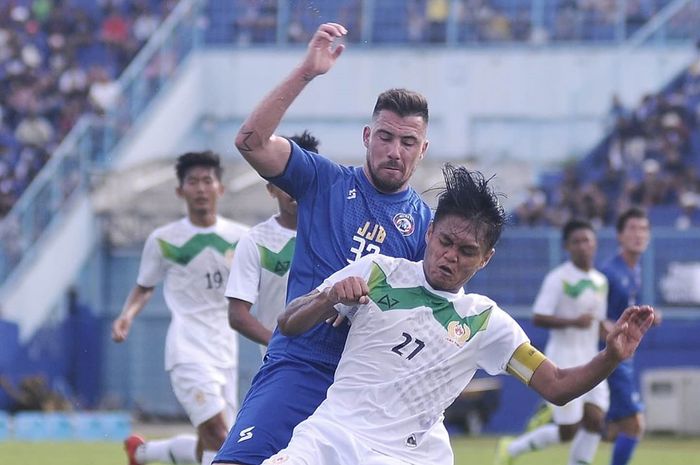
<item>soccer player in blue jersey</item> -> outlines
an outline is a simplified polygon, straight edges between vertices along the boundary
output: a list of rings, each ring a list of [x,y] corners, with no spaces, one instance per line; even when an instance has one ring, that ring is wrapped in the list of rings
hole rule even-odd
[[[236,145],[243,156],[262,176],[291,195],[298,202],[297,240],[288,282],[287,302],[310,292],[336,271],[364,255],[375,253],[415,260],[422,258],[431,217],[430,209],[407,183],[427,149],[428,105],[423,95],[403,89],[392,89],[379,94],[370,122],[361,132],[367,155],[363,166],[343,167],[322,156],[302,149],[296,143],[273,134],[289,106],[313,79],[329,71],[344,50],[344,45],[338,42],[348,32],[341,24],[325,23],[319,27],[310,42],[304,59],[277,87],[260,102],[243,124],[236,138]],[[322,323],[301,335],[291,338],[274,331],[262,368],[256,376],[239,412],[236,422],[214,462],[257,465],[287,445],[295,426],[312,414],[325,397],[334,375],[348,332],[348,326]],[[448,438],[443,425],[435,428],[435,435]]]
[[[628,306],[639,304],[642,291],[642,280],[640,260],[650,241],[650,223],[645,211],[637,207],[631,207],[622,213],[617,220],[616,229],[620,252],[601,268],[609,283],[607,320],[615,321]],[[610,394],[610,404],[607,416],[608,424],[607,439],[614,440],[611,465],[625,465],[629,462],[644,430],[643,415],[643,406],[635,379],[633,358],[621,363],[608,379]],[[655,312],[654,324],[660,324],[660,313]]]

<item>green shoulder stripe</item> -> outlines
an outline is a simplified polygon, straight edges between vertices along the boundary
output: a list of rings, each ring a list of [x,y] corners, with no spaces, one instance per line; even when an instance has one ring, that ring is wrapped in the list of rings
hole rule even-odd
[[[267,270],[280,276],[284,276],[287,272],[289,270],[295,247],[295,238],[291,238],[283,248],[277,253],[261,245],[258,246],[262,268]]]
[[[182,265],[186,265],[207,247],[211,247],[218,251],[220,254],[225,255],[227,251],[235,249],[236,243],[230,243],[215,233],[208,233],[204,234],[200,233],[195,235],[181,246],[177,246],[159,238],[157,240],[164,258]]]
[[[456,326],[466,332],[468,327],[468,335],[464,342],[477,332],[486,329],[493,307],[488,307],[476,315],[462,317],[456,312],[453,303],[442,297],[431,292],[423,286],[408,288],[395,288],[388,284],[386,275],[379,265],[373,262],[368,286],[370,290],[369,296],[378,306],[382,311],[401,310],[408,310],[423,306],[430,308],[435,319],[451,334]]]
[[[576,298],[582,294],[585,290],[589,288],[596,292],[606,292],[608,287],[604,285],[598,286],[590,279],[582,279],[577,282],[573,284],[571,284],[565,281],[563,282],[564,292],[569,297]]]

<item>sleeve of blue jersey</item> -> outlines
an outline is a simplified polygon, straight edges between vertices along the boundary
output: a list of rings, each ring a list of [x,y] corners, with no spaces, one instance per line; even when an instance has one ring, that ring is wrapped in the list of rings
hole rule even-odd
[[[298,201],[303,200],[305,196],[314,194],[317,190],[319,185],[331,185],[324,182],[330,179],[340,171],[340,166],[323,156],[305,150],[298,146],[295,142],[290,140],[291,148],[291,152],[290,157],[283,173],[275,177],[266,178],[266,179],[286,192],[291,196]]]

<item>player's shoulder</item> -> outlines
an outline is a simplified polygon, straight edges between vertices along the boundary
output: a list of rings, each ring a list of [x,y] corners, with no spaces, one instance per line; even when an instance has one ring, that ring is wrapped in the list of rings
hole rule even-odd
[[[474,293],[466,293],[459,299],[458,304],[466,316],[475,315],[483,315],[488,316],[489,321],[493,320],[497,324],[510,324],[516,320],[505,310],[499,306],[497,302],[485,295]]]
[[[607,283],[608,279],[606,275],[602,270],[595,268],[594,268],[590,270],[590,274],[598,281]]]
[[[386,269],[395,269],[404,266],[408,267],[412,266],[416,266],[416,262],[414,262],[405,258],[394,257],[378,253],[376,254],[371,254],[363,256],[358,260],[364,260],[376,263],[378,265]]]
[[[186,218],[181,218],[160,226],[156,228],[150,233],[149,238],[167,238],[173,235],[178,235],[187,230],[190,229],[186,220]]]
[[[603,263],[598,269],[602,273],[610,280],[615,279],[619,275],[624,272],[623,262],[620,255],[615,255]]]
[[[565,279],[571,275],[575,271],[575,267],[568,261],[567,261],[558,265],[553,268],[546,274],[545,279],[550,280],[560,280]]]
[[[250,230],[249,226],[239,222],[222,216],[218,216],[216,228],[220,231],[229,234],[244,234]]]

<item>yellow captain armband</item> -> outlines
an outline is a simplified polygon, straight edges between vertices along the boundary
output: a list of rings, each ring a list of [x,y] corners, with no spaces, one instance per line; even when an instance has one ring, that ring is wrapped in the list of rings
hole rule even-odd
[[[528,386],[533,374],[536,370],[547,357],[535,348],[528,342],[522,344],[516,349],[506,367],[506,371],[517,378]]]

